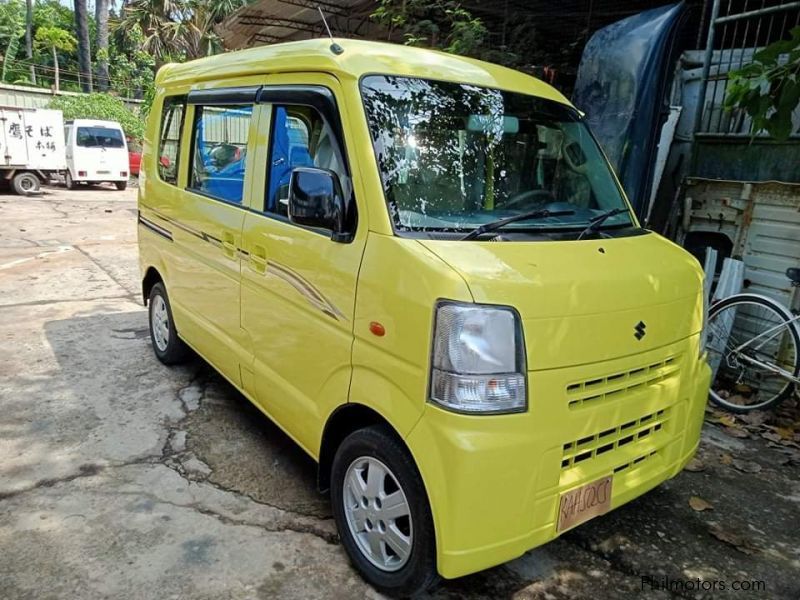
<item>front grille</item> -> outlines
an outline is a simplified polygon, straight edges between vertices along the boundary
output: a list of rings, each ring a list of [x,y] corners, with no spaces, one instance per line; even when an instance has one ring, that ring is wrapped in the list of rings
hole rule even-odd
[[[567,469],[592,459],[654,435],[662,430],[669,417],[669,409],[663,409],[653,413],[645,415],[640,418],[580,439],[564,444],[561,465],[561,469]],[[634,463],[626,463],[617,467],[626,468]],[[643,457],[636,460],[643,461]]]
[[[664,360],[627,371],[620,372],[586,381],[569,384],[566,388],[566,392],[569,409],[583,408],[589,405],[594,405],[600,401],[620,398],[653,385],[659,384],[678,376],[680,365],[679,356],[673,356]]]

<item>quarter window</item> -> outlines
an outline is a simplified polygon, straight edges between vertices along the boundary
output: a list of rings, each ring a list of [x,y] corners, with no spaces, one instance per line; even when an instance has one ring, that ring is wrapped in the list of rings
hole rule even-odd
[[[194,139],[190,183],[190,188],[209,196],[228,202],[238,204],[242,203],[245,169],[245,159],[253,107],[249,105],[229,106],[196,106],[193,130]]]
[[[185,108],[185,97],[167,97],[164,102],[160,132],[158,152],[158,163],[157,168],[159,176],[163,181],[176,185],[178,176],[178,162]]]
[[[332,128],[315,109],[307,106],[279,105],[274,107],[272,121],[272,129],[269,158],[269,168],[266,211],[284,216],[288,214],[288,189],[292,170],[296,167],[314,167],[331,170],[338,176],[345,197],[349,197],[351,185],[341,153],[340,145]]]

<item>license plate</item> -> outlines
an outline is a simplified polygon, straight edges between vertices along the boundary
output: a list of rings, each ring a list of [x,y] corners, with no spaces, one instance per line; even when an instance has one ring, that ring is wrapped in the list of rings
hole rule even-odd
[[[610,510],[612,493],[612,477],[608,476],[589,483],[563,494],[560,499],[559,512],[557,526],[557,532],[562,532]]]
[[[102,174],[100,175],[108,174],[111,172],[107,170],[99,170],[95,172],[98,174]]]

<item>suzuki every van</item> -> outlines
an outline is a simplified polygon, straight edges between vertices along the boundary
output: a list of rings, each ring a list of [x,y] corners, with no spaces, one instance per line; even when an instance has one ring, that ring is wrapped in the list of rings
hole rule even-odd
[[[67,170],[65,176],[67,189],[75,189],[78,183],[99,183],[106,182],[113,183],[119,191],[126,189],[129,175],[129,157],[125,135],[119,123],[112,121],[105,121],[85,119],[77,119],[65,122],[65,131]]]
[[[679,473],[697,449],[709,378],[702,340],[704,314],[702,271],[694,258],[672,243],[640,226],[607,162],[577,110],[555,89],[529,76],[486,63],[427,50],[350,40],[314,40],[258,48],[162,67],[156,79],[157,92],[147,126],[139,194],[139,242],[143,289],[155,354],[165,364],[177,363],[191,347],[319,463],[319,488],[328,490],[342,543],[357,570],[380,591],[403,596],[428,588],[438,577],[453,578],[508,561],[595,516],[622,505]]]

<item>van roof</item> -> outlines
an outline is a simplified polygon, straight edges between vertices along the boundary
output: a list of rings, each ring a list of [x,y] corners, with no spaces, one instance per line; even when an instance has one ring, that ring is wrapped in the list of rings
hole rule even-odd
[[[122,128],[119,122],[98,119],[84,118],[77,119],[71,119],[65,120],[65,125],[82,126],[104,126],[113,128],[122,129]]]
[[[331,51],[329,37],[264,46],[212,56],[180,64],[167,64],[158,71],[156,84],[165,88],[171,85],[217,80],[223,77],[238,77],[271,73],[300,72],[328,72],[341,80],[358,79],[367,74],[381,74],[416,77],[465,83],[527,93],[568,104],[568,100],[554,88],[538,79],[511,69],[486,62],[436,51],[394,44],[340,38],[335,40],[345,51],[337,56]]]

